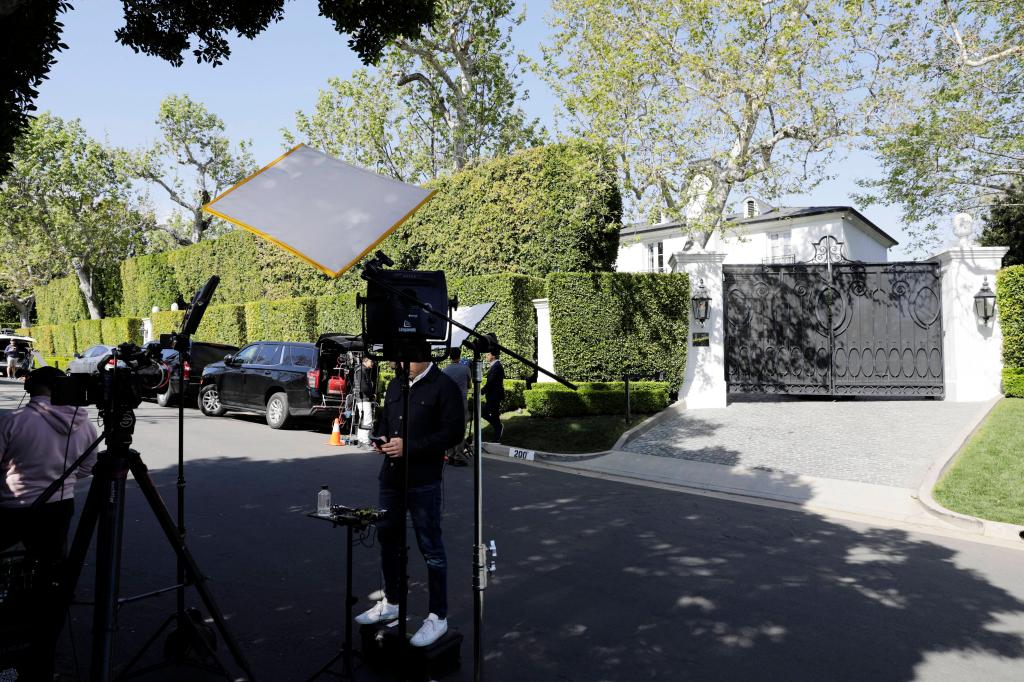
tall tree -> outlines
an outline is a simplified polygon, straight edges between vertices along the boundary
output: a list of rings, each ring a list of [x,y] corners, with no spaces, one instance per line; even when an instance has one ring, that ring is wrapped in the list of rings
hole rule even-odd
[[[1006,246],[1010,249],[1004,257],[1003,266],[1024,264],[1024,182],[1019,181],[1014,185],[1007,188],[1005,194],[992,206],[978,240],[982,246]]]
[[[102,269],[114,265],[127,256],[134,255],[144,242],[144,233],[152,227],[152,216],[135,201],[129,177],[119,165],[116,154],[88,136],[78,121],[65,121],[46,112],[32,120],[26,134],[19,138],[12,160],[12,168],[0,186],[4,214],[19,216],[14,226],[33,249],[43,249],[56,269],[75,274],[91,317],[98,320],[103,314],[94,279]]]
[[[511,47],[511,31],[524,20],[524,14],[512,15],[512,0],[438,0],[435,17],[419,38],[398,38],[385,52],[379,70],[357,72],[348,80],[331,79],[328,90],[321,91],[313,114],[297,113],[297,134],[285,133],[289,140],[301,138],[322,149],[405,180],[417,181],[462,168],[480,158],[502,155],[518,148],[533,146],[545,136],[537,121],[529,121],[518,103],[527,97],[517,72],[518,60]]]
[[[739,187],[756,189],[767,197],[809,189],[822,179],[835,145],[855,131],[864,113],[854,92],[874,73],[855,61],[849,33],[859,18],[856,2],[846,6],[825,0],[665,0],[655,3],[638,0],[554,0],[553,38],[545,47],[544,73],[561,100],[573,131],[609,142],[617,149],[631,216],[638,219],[659,208],[673,218],[686,218],[690,230],[707,240],[721,226],[732,192]]]
[[[178,245],[195,244],[205,237],[217,235],[224,222],[203,213],[202,207],[214,197],[255,170],[256,164],[250,152],[251,140],[242,140],[234,152],[222,120],[186,95],[171,95],[162,101],[156,122],[162,136],[153,146],[130,154],[127,165],[133,175],[157,186],[177,205],[179,212],[159,227],[173,238]]]
[[[116,40],[138,52],[157,56],[179,67],[184,61],[184,54],[190,50],[197,61],[220,65],[230,56],[229,35],[233,34],[251,39],[283,17],[285,0],[123,0],[125,25],[116,31]],[[0,80],[0,178],[8,169],[15,139],[26,129],[38,86],[46,77],[58,51],[68,49],[59,39],[63,26],[60,20],[73,6],[63,0],[0,0],[0,64],[5,65]],[[339,33],[350,35],[349,44],[366,64],[378,62],[384,46],[401,36],[416,37],[422,26],[432,20],[434,0],[403,0],[399,2],[382,2],[378,0],[318,0],[320,14],[332,22]]]
[[[39,227],[36,221],[24,211],[24,206],[15,206],[7,186],[0,183],[0,297],[16,309],[23,327],[30,326],[35,300],[35,287],[47,283],[56,276],[62,275],[57,261],[49,252],[44,241],[37,232]]]
[[[877,3],[876,56],[886,68],[888,85],[875,93],[886,105],[886,116],[867,131],[882,168],[882,177],[862,182],[866,190],[863,202],[879,201],[901,206],[916,243],[931,241],[934,229],[946,223],[950,214],[966,210],[981,215],[1007,188],[1024,177],[1024,67],[1024,0],[881,0]]]

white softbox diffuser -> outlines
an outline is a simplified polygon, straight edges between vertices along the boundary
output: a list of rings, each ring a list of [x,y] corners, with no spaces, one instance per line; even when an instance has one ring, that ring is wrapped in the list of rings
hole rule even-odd
[[[397,181],[347,163],[300,144],[256,173],[227,190],[204,207],[207,212],[254,233],[280,246],[331,276],[336,277],[358,262],[429,199],[433,191]]]

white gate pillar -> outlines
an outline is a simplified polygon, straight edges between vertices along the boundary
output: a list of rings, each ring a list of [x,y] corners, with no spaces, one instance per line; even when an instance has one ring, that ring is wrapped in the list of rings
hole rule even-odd
[[[673,255],[669,262],[673,272],[684,272],[689,275],[691,290],[696,288],[702,279],[711,299],[709,305],[709,319],[702,325],[691,317],[689,338],[679,340],[688,345],[684,381],[679,393],[679,399],[687,409],[722,408],[726,406],[727,398],[725,375],[724,327],[723,310],[723,262],[727,254],[695,250],[679,252]],[[693,333],[708,333],[707,346],[693,346]]]
[[[549,300],[544,298],[532,300],[536,312],[537,326],[537,362],[540,367],[554,373],[553,347],[550,320]],[[537,383],[556,381],[545,374],[538,372]]]
[[[1001,395],[1002,349],[1002,336],[997,315],[986,324],[975,313],[974,297],[980,290],[986,277],[990,287],[995,290],[995,276],[1008,247],[955,246],[928,259],[940,265],[945,400],[957,402],[986,401]]]

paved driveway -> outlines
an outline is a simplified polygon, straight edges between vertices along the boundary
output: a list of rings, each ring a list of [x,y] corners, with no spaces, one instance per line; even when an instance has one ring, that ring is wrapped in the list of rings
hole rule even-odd
[[[633,453],[810,476],[916,489],[934,460],[959,445],[990,404],[933,401],[788,401],[780,402],[736,402],[723,409],[679,411],[625,447]]]

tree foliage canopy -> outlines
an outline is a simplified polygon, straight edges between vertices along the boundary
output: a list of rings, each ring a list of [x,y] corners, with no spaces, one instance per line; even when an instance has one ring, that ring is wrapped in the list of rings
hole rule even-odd
[[[855,131],[861,112],[853,91],[864,83],[865,71],[852,57],[851,29],[860,17],[858,4],[842,5],[826,0],[750,0],[641,2],[636,0],[556,0],[553,4],[555,37],[545,48],[545,77],[558,94],[575,131],[613,144],[618,155],[631,218],[649,215],[656,206],[675,218],[686,218],[691,230],[709,236],[721,223],[731,191],[738,186],[757,189],[766,197],[810,189],[821,177],[834,145]]]
[[[1005,246],[1010,248],[1003,260],[1003,266],[1024,265],[1024,182],[1018,182],[1007,190],[1005,194],[991,207],[978,241],[982,246]]]

